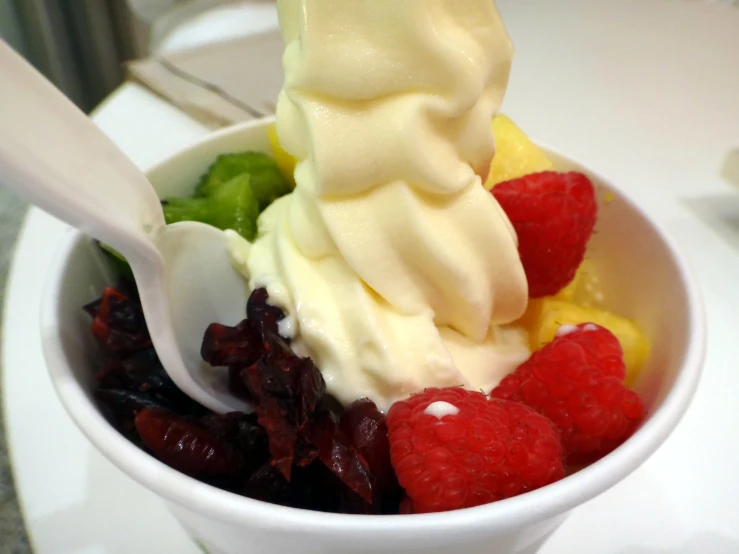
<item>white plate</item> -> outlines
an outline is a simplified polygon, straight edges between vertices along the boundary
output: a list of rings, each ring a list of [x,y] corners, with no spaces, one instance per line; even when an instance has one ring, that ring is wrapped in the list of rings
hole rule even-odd
[[[649,554],[725,554],[739,552],[739,441],[734,438],[739,425],[739,339],[739,196],[718,176],[727,154],[739,144],[739,10],[674,0],[497,0],[518,52],[504,110],[531,134],[590,165],[617,182],[658,217],[692,260],[706,293],[710,338],[706,371],[695,401],[681,425],[659,452],[625,482],[577,510],[540,553]],[[38,321],[41,287],[50,257],[66,226],[33,209],[21,237],[10,277],[3,328],[4,406],[16,482],[35,550],[39,554],[155,553],[193,554],[197,552],[159,502],[97,454],[72,424],[53,393],[40,352]],[[205,129],[162,101],[134,86],[125,86],[98,111],[95,120],[143,168],[205,133]]]

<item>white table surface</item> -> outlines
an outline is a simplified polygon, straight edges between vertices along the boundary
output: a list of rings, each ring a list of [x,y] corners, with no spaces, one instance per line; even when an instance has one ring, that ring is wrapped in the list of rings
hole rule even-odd
[[[720,175],[728,153],[739,148],[739,10],[676,0],[498,0],[498,5],[518,50],[504,110],[536,139],[552,145],[607,175],[649,210],[673,235],[695,268],[704,290],[709,326],[709,347],[704,376],[693,405],[674,434],[646,464],[622,483],[575,511],[540,553],[719,554],[739,552],[739,256],[739,194]],[[3,329],[4,405],[16,483],[33,545],[38,553],[78,554],[121,553],[193,554],[197,552],[157,498],[114,468],[94,450],[69,419],[52,390],[41,354],[38,324],[40,296],[50,257],[67,227],[36,209],[30,212],[21,237],[10,278]],[[115,93],[95,114],[95,121],[143,168],[207,133],[203,127],[143,89],[127,84]]]

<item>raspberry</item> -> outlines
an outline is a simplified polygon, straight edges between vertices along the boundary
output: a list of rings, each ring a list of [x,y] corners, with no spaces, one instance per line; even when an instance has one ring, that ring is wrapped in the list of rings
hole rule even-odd
[[[567,285],[574,277],[577,269],[583,259],[588,241],[592,233],[597,214],[597,205],[593,185],[586,175],[577,172],[561,173],[546,171],[497,184],[491,191],[510,220],[518,236],[519,252],[529,285],[529,297],[534,298],[555,294]]]
[[[556,428],[550,421],[525,405],[508,401],[490,400],[482,394],[458,388],[426,390],[394,404],[389,410],[387,420],[391,460],[400,484],[404,487],[409,500],[404,502],[405,510],[419,513],[443,511],[476,506],[521,494],[561,479],[564,475],[562,447]],[[432,403],[447,403],[437,405],[448,409],[431,414],[425,412]]]
[[[609,453],[631,436],[645,415],[645,409],[641,398],[623,384],[625,369],[620,345],[616,337],[608,330],[591,323],[574,327],[544,346],[503,380],[491,393],[491,397],[522,402],[536,409],[559,427],[568,463],[575,464],[589,463]]]

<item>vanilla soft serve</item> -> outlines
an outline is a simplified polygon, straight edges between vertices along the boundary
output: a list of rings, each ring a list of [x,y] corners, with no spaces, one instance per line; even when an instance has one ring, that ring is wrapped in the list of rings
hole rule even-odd
[[[393,402],[426,387],[462,385],[488,391],[528,355],[525,333],[506,326],[524,313],[528,290],[512,227],[492,195],[481,186],[494,151],[491,124],[506,88],[513,49],[492,0],[278,0],[280,24],[287,47],[284,56],[285,82],[277,108],[278,133],[284,148],[298,159],[295,192],[274,202],[260,217],[260,237],[240,257],[252,287],[266,286],[271,300],[289,314],[280,331],[293,337],[296,352],[311,357],[324,375],[329,392],[345,403],[367,396],[385,410]]]

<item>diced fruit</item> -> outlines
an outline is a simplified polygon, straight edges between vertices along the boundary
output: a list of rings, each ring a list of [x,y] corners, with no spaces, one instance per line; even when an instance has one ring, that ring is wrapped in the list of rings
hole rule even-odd
[[[140,303],[134,298],[130,298],[112,287],[106,287],[101,299],[84,307],[93,318],[91,329],[92,333],[108,352],[118,354],[129,354],[150,347],[151,343]]]
[[[554,297],[561,300],[572,301],[579,286],[580,274],[581,276],[579,269],[570,283],[558,292]]]
[[[209,199],[203,198],[170,198],[162,201],[163,212],[166,224],[171,224],[184,221],[193,221],[207,223],[210,219],[211,205]]]
[[[238,471],[242,463],[241,456],[200,423],[167,411],[146,408],[138,413],[135,418],[136,428],[143,442],[161,461],[182,472],[192,476],[226,475]]]
[[[221,229],[231,229],[237,232],[246,239],[252,241],[257,235],[257,221],[260,211],[258,203],[251,186],[252,177],[248,174],[241,174],[231,179],[214,190],[208,198],[171,198],[162,203],[166,224],[184,221],[195,221],[209,224]]]
[[[502,113],[493,118],[493,131],[496,148],[490,171],[485,187],[489,190],[499,183],[524,176],[529,174],[553,169],[553,165],[543,152],[536,146],[532,142],[514,122]]]
[[[388,413],[387,421],[391,460],[399,481],[410,500],[405,502],[403,510],[417,513],[436,512],[475,506],[507,498],[547,485],[564,477],[563,454],[559,435],[553,423],[533,409],[519,403],[487,398],[483,393],[456,388],[431,388],[392,405]]]
[[[529,297],[535,298],[556,294],[571,282],[584,257],[597,217],[597,205],[594,188],[588,177],[578,172],[561,173],[548,171],[533,174],[499,184],[493,189],[492,193],[509,219],[517,234],[519,252],[529,287]]]
[[[575,276],[569,284],[557,293],[554,297],[560,300],[573,301],[590,296],[586,294],[586,287],[590,282],[591,276],[594,272],[594,268],[592,262],[588,260],[583,260],[576,272]],[[592,284],[590,288],[592,289]]]
[[[398,490],[398,483],[390,461],[390,447],[387,435],[386,418],[377,408],[374,402],[365,398],[356,401],[347,408],[340,421],[341,428],[353,446],[366,461],[380,488],[385,493],[393,493]]]
[[[294,175],[297,159],[285,151],[280,144],[277,133],[276,126],[273,124],[268,127],[268,137],[273,153],[274,159],[284,178],[294,187],[295,183]]]
[[[255,240],[257,232],[257,221],[260,211],[259,201],[254,183],[258,178],[250,174],[243,174],[226,182],[213,193],[209,199],[212,203],[211,224],[220,229],[232,229],[248,240]]]
[[[618,339],[623,350],[626,369],[625,383],[629,386],[633,384],[641,368],[649,356],[650,348],[649,341],[634,322],[599,308],[581,306],[565,300],[548,297],[530,301],[526,312],[519,322],[529,331],[531,349],[535,351],[553,340],[561,325],[578,325],[584,323],[594,323],[611,331]]]
[[[532,407],[550,419],[559,428],[568,463],[577,464],[592,462],[609,453],[633,434],[645,415],[645,409],[641,398],[622,383],[625,371],[621,348],[617,339],[610,331],[591,322],[565,329],[549,343],[542,347],[512,373],[505,377],[491,393],[491,397],[520,402]]]
[[[195,196],[200,197],[211,197],[221,187],[226,183],[239,176],[248,175],[250,179],[250,186],[261,211],[276,199],[288,193],[292,188],[283,177],[275,161],[265,154],[254,152],[245,152],[220,155],[211,166],[196,187]]]

